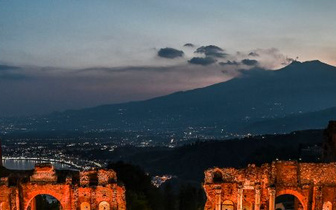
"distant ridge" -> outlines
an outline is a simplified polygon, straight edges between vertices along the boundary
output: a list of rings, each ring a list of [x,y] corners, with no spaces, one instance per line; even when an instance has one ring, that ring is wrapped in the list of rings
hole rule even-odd
[[[263,121],[254,123],[250,125],[245,129],[250,131],[252,133],[264,134],[267,133],[288,133],[288,131],[300,130],[317,129],[323,129],[328,121],[336,119],[336,106],[331,108],[319,111],[291,115],[281,118]]]
[[[63,112],[57,112],[49,115],[43,116],[43,120],[31,123],[31,128],[39,130],[88,130],[92,129],[139,130],[182,131],[187,128],[200,128],[204,131],[220,135],[231,133],[245,134],[250,133],[283,133],[304,128],[314,128],[321,125],[325,126],[329,120],[336,115],[325,116],[326,109],[336,106],[336,67],[315,60],[304,62],[295,61],[280,70],[268,70],[256,69],[243,71],[241,76],[228,81],[201,88],[176,93],[143,101],[101,106],[79,110],[70,110]],[[334,107],[330,111],[334,114]]]

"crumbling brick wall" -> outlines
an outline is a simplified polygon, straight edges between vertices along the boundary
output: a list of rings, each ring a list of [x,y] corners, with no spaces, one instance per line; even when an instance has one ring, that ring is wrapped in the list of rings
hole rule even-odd
[[[99,209],[99,206],[108,207],[112,210],[126,210],[125,188],[117,183],[117,178],[116,173],[112,170],[95,170],[78,172],[72,171],[57,172],[51,164],[41,164],[36,166],[33,172],[29,171],[13,172],[9,176],[0,178],[0,209],[11,210],[16,210],[21,209],[25,210],[32,205],[33,201],[37,195],[46,194],[50,195],[57,199],[64,210],[84,209],[84,206],[93,209]]]
[[[263,164],[260,168],[252,164],[243,169],[225,168],[213,168],[205,171],[205,177],[203,186],[207,196],[207,201],[204,209],[222,209],[223,202],[227,200],[232,201],[234,205],[234,209],[267,209],[274,210],[274,206],[275,198],[281,195],[288,194],[295,196],[300,202],[304,210],[313,209],[321,209],[329,202],[331,206],[336,206],[336,163],[301,163],[294,161],[278,161],[268,164]],[[219,172],[222,176],[222,180],[217,178]]]

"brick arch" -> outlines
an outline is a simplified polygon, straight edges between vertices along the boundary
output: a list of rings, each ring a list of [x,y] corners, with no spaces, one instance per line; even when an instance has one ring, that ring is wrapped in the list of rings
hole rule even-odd
[[[86,202],[82,202],[80,205],[80,209],[83,210],[90,210],[91,206],[90,208],[90,203]]]
[[[230,210],[234,210],[235,209],[235,205],[233,201],[229,200],[224,200],[221,205],[222,209],[226,210],[226,209]]]
[[[53,197],[59,201],[61,209],[65,209],[66,204],[62,203],[63,199],[62,199],[64,195],[50,190],[36,190],[31,193],[29,198],[27,198],[25,203],[24,210],[27,210],[31,202],[36,196],[41,195],[48,195]]]
[[[323,205],[322,209],[325,210],[332,210],[332,203],[329,201],[327,201],[323,203]]]
[[[107,201],[103,201],[99,203],[99,210],[110,210],[110,205]]]
[[[282,189],[284,190],[276,191],[276,197],[278,197],[282,195],[292,195],[296,197],[300,202],[302,205],[304,210],[307,210],[307,199],[299,192],[295,190],[291,189]]]
[[[250,201],[243,199],[243,209],[253,209],[254,200],[253,202],[251,201]]]
[[[219,182],[223,182],[223,173],[219,170],[214,170],[212,178],[212,180],[214,183]]]

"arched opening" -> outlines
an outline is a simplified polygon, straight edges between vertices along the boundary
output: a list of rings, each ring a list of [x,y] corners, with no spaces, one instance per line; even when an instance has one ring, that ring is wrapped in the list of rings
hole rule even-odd
[[[222,208],[220,209],[225,210],[234,210],[234,203],[233,202],[229,200],[225,200],[222,204]]]
[[[45,209],[52,210],[62,210],[62,208],[60,202],[54,197],[50,195],[46,194],[40,194],[36,196],[29,202],[27,209],[28,210],[47,210]]]
[[[324,202],[323,206],[323,210],[332,210],[332,203],[329,201],[325,202]]]
[[[83,210],[90,210],[90,204],[87,202],[82,202],[80,206],[80,209]]]
[[[215,173],[214,171],[213,177],[213,181],[214,183],[218,183],[223,182],[223,180],[222,173],[218,171],[216,171]]]
[[[9,205],[8,203],[3,202],[1,203],[0,204],[0,210],[10,210]]]
[[[300,201],[296,196],[289,194],[282,194],[284,195],[277,196],[275,202],[275,209],[278,210],[304,210],[303,204]]]
[[[104,201],[100,202],[99,206],[99,210],[110,210],[110,206],[108,202]]]
[[[254,204],[245,200],[243,200],[243,210],[253,210],[254,205],[253,207],[253,205]]]

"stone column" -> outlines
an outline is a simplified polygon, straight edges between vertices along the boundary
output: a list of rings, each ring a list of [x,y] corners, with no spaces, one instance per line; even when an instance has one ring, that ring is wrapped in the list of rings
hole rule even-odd
[[[30,203],[31,210],[36,210],[36,198],[33,198]]]
[[[314,186],[313,189],[313,205],[312,209],[314,209],[319,210],[323,208],[323,203],[322,190],[321,186]],[[304,205],[303,203],[302,205]]]
[[[269,210],[275,210],[275,192],[276,192],[274,188],[269,188]]]
[[[215,209],[217,210],[221,210],[222,205],[220,204],[222,204],[221,197],[221,191],[222,191],[220,187],[219,187],[215,190],[216,196],[216,204]]]
[[[260,196],[261,192],[260,194],[260,188],[257,186],[255,189],[255,205],[254,203],[255,207],[254,205],[254,210],[260,210],[260,199],[261,201]]]
[[[241,187],[238,188],[237,203],[237,210],[243,210],[243,188]]]
[[[20,185],[18,185],[15,190],[15,203],[12,199],[13,202],[11,202],[11,209],[19,210],[24,208],[23,205],[23,204],[20,198],[20,188],[22,188],[18,186]]]

